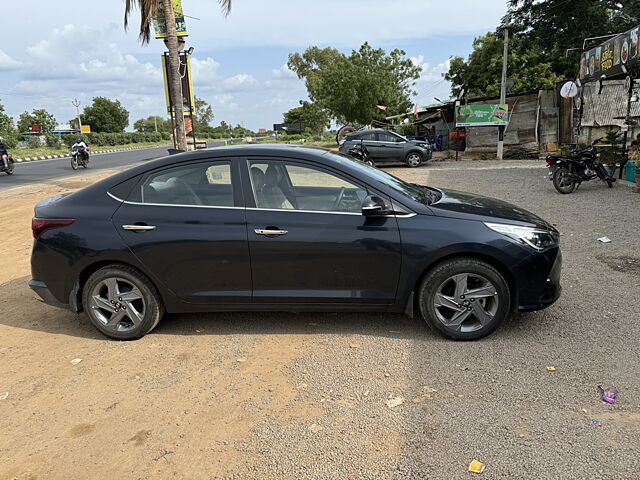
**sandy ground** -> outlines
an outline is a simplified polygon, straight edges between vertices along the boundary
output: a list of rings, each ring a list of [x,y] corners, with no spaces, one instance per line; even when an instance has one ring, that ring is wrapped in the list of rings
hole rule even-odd
[[[600,185],[588,185],[572,196],[558,196],[543,178],[544,170],[536,163],[451,162],[414,170],[394,169],[395,173],[412,180],[486,193],[518,203],[557,223],[563,234],[565,296],[549,310],[515,317],[488,339],[470,343],[449,342],[428,331],[420,322],[400,315],[236,313],[168,316],[153,333],[136,342],[111,342],[93,329],[86,318],[41,304],[27,287],[31,239],[30,220],[34,203],[45,197],[74,189],[98,178],[70,179],[15,189],[1,195],[0,226],[0,397],[0,480],[150,478],[229,479],[470,479],[467,466],[474,457],[488,464],[482,478],[638,479],[640,475],[640,386],[638,308],[640,261],[637,254],[638,198],[622,185],[610,191]],[[599,401],[595,387],[600,383],[621,389],[620,401],[612,407]],[[605,233],[614,241],[605,245],[594,240]],[[401,404],[391,409],[386,402],[396,398]]]

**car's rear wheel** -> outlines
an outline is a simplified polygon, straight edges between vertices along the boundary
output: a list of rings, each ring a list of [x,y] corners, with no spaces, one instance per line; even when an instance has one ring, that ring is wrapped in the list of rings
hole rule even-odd
[[[131,340],[140,338],[157,326],[164,313],[164,309],[161,298],[157,290],[150,280],[136,269],[123,265],[112,265],[103,268],[92,274],[84,285],[83,294],[83,303],[84,309],[94,326],[104,334],[112,338],[122,340]]]
[[[424,279],[419,292],[420,310],[427,324],[454,340],[475,340],[489,335],[508,317],[511,307],[511,296],[509,287],[503,276],[494,268],[485,262],[472,258],[460,258],[447,261],[434,268]]]
[[[414,168],[418,167],[422,164],[423,160],[422,156],[420,153],[414,152],[410,152],[406,157],[405,161],[408,166],[412,168]]]

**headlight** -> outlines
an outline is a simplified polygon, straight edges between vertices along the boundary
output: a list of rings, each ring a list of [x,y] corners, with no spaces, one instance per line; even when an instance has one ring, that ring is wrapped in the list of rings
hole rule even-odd
[[[539,251],[542,251],[559,245],[559,235],[554,231],[543,229],[506,224],[490,223],[484,223],[488,228],[522,242],[530,246]]]

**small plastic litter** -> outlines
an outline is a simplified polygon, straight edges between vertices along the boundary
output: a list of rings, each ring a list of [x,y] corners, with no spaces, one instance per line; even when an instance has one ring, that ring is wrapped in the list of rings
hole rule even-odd
[[[8,391],[1,394],[0,395],[0,400],[6,400],[8,398],[9,394],[9,392]]]
[[[317,433],[325,429],[323,428],[325,427],[315,424],[316,423],[309,425],[309,430],[314,433]]]
[[[547,366],[546,369],[550,372],[552,372],[556,371],[556,367],[552,366]]]
[[[601,397],[599,398],[605,402],[611,404],[615,404],[617,398],[617,394],[620,392],[616,389],[611,389],[605,390],[602,386],[598,386],[598,390],[599,390]]]
[[[242,358],[238,358],[237,357],[236,362],[241,363],[248,361],[246,357],[240,357]]]
[[[4,347],[0,347],[0,353],[4,353],[9,351],[9,348]]]
[[[602,243],[610,243],[611,241],[608,237],[604,236],[597,239],[599,241]]]
[[[486,465],[481,462],[477,460],[474,459],[470,464],[468,470],[473,473],[480,474],[484,472]]]
[[[355,349],[360,348],[360,344],[352,343],[354,344],[350,344],[350,348]]]
[[[600,422],[602,421],[595,419],[593,419],[592,418],[591,423],[596,424],[602,423]]]
[[[196,333],[201,333],[205,331],[204,329],[196,329]]]
[[[403,397],[395,397],[389,399],[385,402],[389,409],[390,408],[394,408],[398,406],[403,404],[405,400]]]
[[[70,363],[74,365],[75,365],[79,364],[82,360],[83,359],[77,358],[70,360]]]

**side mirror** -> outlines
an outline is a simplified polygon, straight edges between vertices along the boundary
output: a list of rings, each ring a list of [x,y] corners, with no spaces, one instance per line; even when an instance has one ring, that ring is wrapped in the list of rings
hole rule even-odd
[[[363,200],[361,209],[362,215],[367,216],[383,216],[392,213],[381,197],[374,195],[369,195]]]

